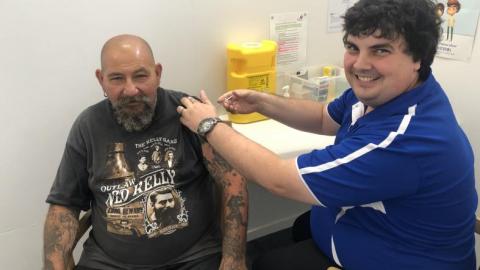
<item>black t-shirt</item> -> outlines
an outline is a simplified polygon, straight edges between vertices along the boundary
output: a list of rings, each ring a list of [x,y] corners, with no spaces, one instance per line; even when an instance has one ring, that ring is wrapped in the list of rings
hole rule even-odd
[[[220,243],[215,186],[204,164],[199,138],[180,123],[176,108],[185,94],[159,88],[154,118],[150,127],[140,132],[127,132],[115,121],[110,102],[104,100],[90,107],[79,115],[70,132],[56,178],[47,199],[47,203],[76,207],[84,210],[92,208],[92,231],[86,243],[80,264],[104,269],[137,266],[162,266],[192,259],[218,251]]]

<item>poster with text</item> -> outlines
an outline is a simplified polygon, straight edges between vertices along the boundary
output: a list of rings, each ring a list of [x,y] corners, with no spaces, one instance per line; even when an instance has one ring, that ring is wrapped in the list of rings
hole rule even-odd
[[[307,12],[291,12],[289,13],[272,14],[270,17],[270,39],[276,41],[278,45],[277,56],[277,71],[295,71],[305,66],[307,55]]]
[[[478,22],[480,7],[480,0],[436,0],[436,9],[437,13],[442,19],[442,34],[438,49],[437,56],[439,57],[467,61],[471,56]]]
[[[327,17],[328,15],[327,30],[329,32],[341,32],[343,27],[343,20],[342,15],[343,17],[347,9],[354,5],[358,0],[329,0],[328,5],[328,12]]]

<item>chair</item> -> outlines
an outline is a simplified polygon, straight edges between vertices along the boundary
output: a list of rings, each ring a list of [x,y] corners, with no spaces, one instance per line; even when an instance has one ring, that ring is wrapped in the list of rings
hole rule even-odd
[[[75,248],[78,242],[82,237],[89,229],[91,225],[91,209],[90,209],[83,214],[79,220],[79,225],[74,242],[73,247],[74,248]],[[67,269],[74,269],[75,264],[74,259],[72,254],[68,259],[68,261],[67,265],[68,265]]]

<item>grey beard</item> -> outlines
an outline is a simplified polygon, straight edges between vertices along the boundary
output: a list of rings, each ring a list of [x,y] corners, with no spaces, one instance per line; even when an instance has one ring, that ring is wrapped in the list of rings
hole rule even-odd
[[[152,106],[150,101],[147,96],[135,96],[133,97],[121,97],[114,105],[112,102],[113,111],[118,124],[120,124],[127,132],[139,131],[143,130],[149,126],[152,122],[155,111],[155,105]],[[137,113],[132,113],[125,110],[125,106],[131,102],[140,102],[144,104],[144,109]],[[157,102],[153,102],[154,105]]]

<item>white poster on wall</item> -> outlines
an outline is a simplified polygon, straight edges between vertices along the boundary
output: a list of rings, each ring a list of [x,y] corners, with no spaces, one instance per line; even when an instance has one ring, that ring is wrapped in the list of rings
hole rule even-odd
[[[440,57],[465,61],[470,59],[473,47],[480,11],[480,1],[476,0],[437,0],[436,10],[438,15],[442,17],[442,36],[438,48],[437,56]]]
[[[292,12],[290,13],[271,14],[270,19],[270,39],[276,41],[278,45],[277,52],[277,70],[289,72],[295,71],[305,66],[307,57],[307,12]]]
[[[355,4],[358,0],[329,0],[328,5],[328,12],[327,16],[328,20],[327,25],[327,31],[330,32],[341,32],[342,30],[343,24],[343,20],[342,16],[345,14],[346,10]]]

